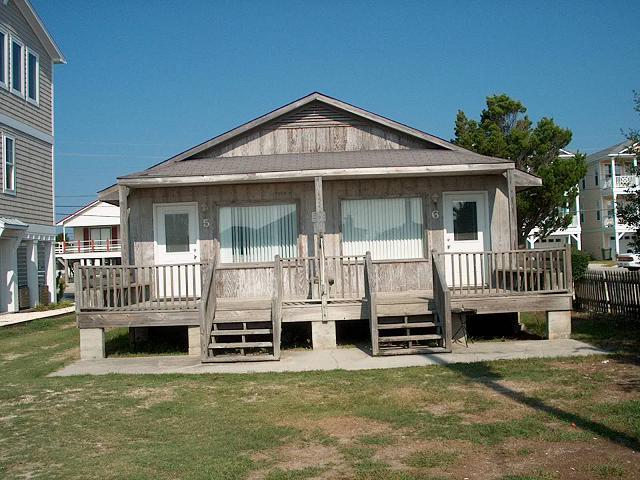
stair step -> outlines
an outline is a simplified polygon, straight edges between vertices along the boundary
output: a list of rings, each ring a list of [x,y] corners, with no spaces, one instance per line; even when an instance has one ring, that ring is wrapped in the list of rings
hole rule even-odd
[[[234,362],[240,362],[263,361],[270,361],[279,360],[279,358],[271,354],[243,355],[235,354],[223,355],[218,355],[206,358],[202,360],[203,363]]]
[[[398,329],[409,328],[428,328],[436,326],[435,322],[416,322],[414,323],[378,323],[378,330]]]
[[[410,348],[395,348],[381,349],[378,354],[380,356],[405,355],[416,354],[430,354],[445,353],[449,353],[450,351],[443,347],[414,347]]]
[[[431,334],[427,335],[415,335],[393,336],[389,336],[379,337],[379,342],[381,343],[385,342],[408,341],[431,340],[438,340],[442,338],[442,336],[437,334]]]
[[[222,343],[210,343],[208,348],[213,349],[218,349],[241,348],[253,348],[270,347],[274,347],[272,342],[265,341],[263,342],[244,342]]]
[[[234,311],[226,310],[218,310],[215,312],[214,323],[233,323],[271,321],[271,310],[265,310],[238,310]]]
[[[210,333],[214,336],[249,335],[264,335],[272,333],[272,329],[264,328],[266,329],[244,329],[214,330]]]

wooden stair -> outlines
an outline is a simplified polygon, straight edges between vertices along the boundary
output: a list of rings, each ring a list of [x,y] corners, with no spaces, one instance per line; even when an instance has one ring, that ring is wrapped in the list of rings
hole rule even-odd
[[[379,355],[392,355],[426,353],[444,353],[445,351],[441,326],[433,314],[424,315],[376,317],[377,327],[377,349],[373,349]]]
[[[208,345],[208,357],[207,361],[216,362],[275,360],[279,358],[279,334],[278,327],[272,319],[271,305],[255,308],[240,310],[227,310],[223,307],[216,311],[212,324],[211,334]]]

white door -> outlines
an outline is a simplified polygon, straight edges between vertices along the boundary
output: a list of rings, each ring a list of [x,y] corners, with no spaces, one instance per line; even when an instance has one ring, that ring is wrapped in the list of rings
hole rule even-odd
[[[200,260],[198,229],[197,204],[193,203],[186,203],[182,204],[164,204],[154,205],[154,223],[155,261],[156,265],[169,265],[158,269],[158,295],[162,297],[185,298],[200,295],[200,268],[196,265]]]
[[[470,253],[482,252],[488,249],[490,245],[487,197],[485,192],[472,193],[444,193],[444,232],[445,252],[451,255],[445,255],[445,270],[449,286],[475,285],[480,287],[485,279],[485,264],[483,255],[471,255]]]

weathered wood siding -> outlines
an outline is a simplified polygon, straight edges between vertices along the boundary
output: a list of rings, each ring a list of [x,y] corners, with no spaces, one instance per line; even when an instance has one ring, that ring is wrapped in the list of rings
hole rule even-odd
[[[442,210],[442,193],[457,191],[487,191],[491,228],[491,248],[497,250],[510,248],[509,216],[507,182],[502,175],[459,177],[425,177],[382,179],[323,181],[324,205],[327,214],[325,243],[327,255],[342,256],[340,200],[351,198],[373,198],[419,196],[423,199],[424,230],[424,257],[427,262],[377,263],[376,270],[378,281],[389,291],[394,291],[394,285],[407,289],[421,289],[430,288],[432,274],[431,270],[430,253],[431,249],[444,250],[443,215],[433,215],[434,209]],[[130,218],[130,241],[133,249],[132,262],[147,265],[154,263],[153,203],[198,202],[201,261],[207,262],[217,258],[219,250],[218,229],[218,208],[225,205],[271,202],[296,203],[299,229],[298,247],[300,256],[313,256],[313,226],[310,215],[315,209],[314,182],[282,183],[134,189],[129,196]],[[225,281],[225,290],[221,296],[255,293],[258,297],[272,291],[273,273],[269,267],[249,279],[238,278],[240,285],[234,287],[233,282]],[[226,270],[221,278],[229,279],[242,273]],[[437,194],[439,199],[437,207],[432,200],[432,194]]]
[[[0,124],[0,132],[15,138],[16,183],[16,195],[0,194],[0,216],[16,217],[25,222],[52,226],[54,222],[53,207],[52,160],[51,145],[16,130]],[[2,142],[0,142],[0,159],[4,153]],[[2,168],[0,168],[0,182],[4,182]]]
[[[14,37],[23,43],[25,47],[31,49],[39,55],[40,71],[39,96],[39,105],[34,105],[26,101],[26,99],[12,93],[8,89],[0,88],[0,111],[15,119],[34,127],[48,134],[52,134],[52,60],[23,16],[12,0],[5,5],[0,1],[0,25],[10,36]]]
[[[433,148],[434,146],[427,142],[358,118],[350,114],[328,106],[319,102],[312,103],[234,139],[198,154],[196,158],[221,156],[228,157],[273,154],[372,150]]]

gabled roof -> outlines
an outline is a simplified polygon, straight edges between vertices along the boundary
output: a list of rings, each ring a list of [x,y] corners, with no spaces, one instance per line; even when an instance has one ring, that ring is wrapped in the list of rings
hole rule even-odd
[[[78,210],[66,216],[55,224],[58,226],[64,226],[76,219],[86,214],[88,217],[92,217],[108,219],[112,219],[113,220],[93,221],[86,224],[87,225],[98,225],[102,224],[107,225],[115,224],[119,223],[120,217],[113,215],[107,215],[103,212],[96,213],[90,212],[94,209],[100,209],[104,210],[108,205],[109,210],[114,207],[110,204],[105,204],[102,200],[98,199],[82,207]],[[71,226],[82,226],[85,224],[77,224]]]
[[[559,157],[562,158],[567,158],[575,156],[575,153],[565,149],[560,149],[559,152]]]
[[[636,154],[629,148],[638,145],[629,140],[624,141],[594,153],[587,156],[587,163],[593,163],[600,160],[604,158],[621,155],[631,155]]]
[[[55,42],[42,21],[31,4],[29,0],[4,0],[5,4],[9,1],[13,1],[33,30],[54,63],[59,64],[65,64],[66,60],[63,54]]]
[[[151,167],[140,174],[169,164],[186,160],[231,139],[267,123],[292,111],[314,102],[319,102],[344,111],[368,121],[393,129],[415,138],[428,142],[438,148],[454,151],[467,151],[461,147],[435,136],[387,118],[318,92],[314,92],[301,98],[217,136]]]
[[[307,171],[390,167],[447,166],[500,164],[506,166],[514,164],[509,160],[481,155],[467,151],[455,151],[440,149],[398,149],[391,150],[344,151],[327,153],[323,152],[261,155],[233,157],[200,158],[191,160],[163,164],[149,170],[119,178],[123,180],[134,179],[168,177],[182,177],[223,175],[253,174],[271,172],[291,172],[300,175]]]

